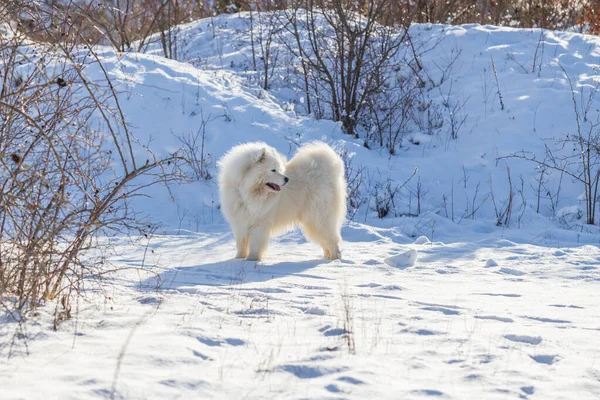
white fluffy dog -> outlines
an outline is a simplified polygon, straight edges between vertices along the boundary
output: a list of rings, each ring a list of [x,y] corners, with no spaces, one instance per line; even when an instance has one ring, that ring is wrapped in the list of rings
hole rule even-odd
[[[219,187],[222,212],[232,228],[237,244],[237,258],[245,258],[249,260],[260,260],[268,246],[270,237],[300,224],[307,238],[319,244],[323,248],[325,259],[341,259],[340,245],[341,239],[340,229],[346,213],[346,184],[344,176],[344,166],[340,157],[325,143],[315,142],[303,145],[289,162],[273,148],[261,142],[252,142],[235,146],[219,160]]]

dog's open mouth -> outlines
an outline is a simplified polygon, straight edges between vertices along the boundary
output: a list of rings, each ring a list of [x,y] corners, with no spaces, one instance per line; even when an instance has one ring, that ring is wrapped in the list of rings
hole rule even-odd
[[[273,190],[276,191],[280,191],[281,189],[282,188],[278,185],[273,183],[267,183],[265,184]]]

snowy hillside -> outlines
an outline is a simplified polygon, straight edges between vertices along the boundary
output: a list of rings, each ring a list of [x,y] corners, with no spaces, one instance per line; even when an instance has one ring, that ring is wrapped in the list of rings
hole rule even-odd
[[[204,20],[184,26],[178,34],[180,63],[147,54],[121,54],[105,58],[112,76],[122,81],[123,106],[136,133],[143,138],[150,137],[156,148],[174,149],[182,144],[175,138],[197,133],[205,120],[207,169],[211,177],[216,174],[215,162],[232,144],[263,139],[289,157],[301,143],[317,139],[324,140],[347,156],[351,174],[361,172],[363,206],[352,219],[376,224],[376,198],[390,180],[392,189],[409,179],[416,167],[418,172],[395,198],[395,209],[389,216],[419,215],[419,221],[445,217],[464,225],[470,220],[483,221],[486,230],[494,231],[498,216],[506,206],[511,188],[507,179],[510,172],[513,196],[511,227],[534,227],[552,233],[553,228],[568,228],[577,225],[584,234],[580,240],[596,243],[596,230],[580,226],[585,213],[582,185],[565,175],[524,160],[499,158],[524,151],[533,153],[542,161],[546,145],[560,154],[573,155],[574,149],[556,141],[578,132],[568,75],[572,81],[578,108],[588,110],[590,122],[598,119],[598,100],[594,96],[597,85],[596,69],[600,62],[597,37],[551,31],[523,30],[474,25],[456,27],[415,25],[410,30],[424,68],[423,77],[427,84],[422,100],[427,106],[418,117],[424,121],[421,127],[412,123],[395,156],[376,146],[371,151],[363,147],[364,140],[348,137],[335,123],[305,117],[303,94],[290,89],[290,64],[284,61],[284,48],[268,93],[260,88],[261,79],[250,67],[251,51],[248,39],[248,16],[235,14]],[[159,219],[169,227],[196,230],[201,223],[218,222],[216,187],[213,180],[178,188],[178,206],[156,198],[144,207],[151,212],[161,203]],[[405,233],[415,236],[427,232],[418,226]],[[416,224],[409,221],[395,221],[394,225]],[[457,139],[450,138],[454,122]],[[497,86],[491,60],[497,71]],[[499,102],[498,87],[505,110]],[[439,121],[434,127],[427,119]],[[422,208],[417,212],[417,196]]]
[[[117,272],[86,284],[71,318],[52,331],[53,305],[42,306],[21,331],[7,316],[0,326],[0,355],[0,383],[0,399],[66,399],[283,398],[420,399],[429,397],[463,399],[594,399],[600,397],[600,368],[597,361],[600,332],[600,233],[597,225],[585,225],[584,186],[570,175],[509,156],[525,151],[544,161],[547,150],[570,163],[579,151],[567,140],[577,133],[577,123],[593,132],[600,117],[597,70],[600,65],[600,38],[569,33],[466,25],[462,26],[414,25],[410,31],[422,67],[420,104],[395,152],[343,133],[340,124],[306,115],[304,94],[293,89],[293,59],[281,48],[268,92],[260,88],[261,74],[251,69],[247,13],[214,17],[178,29],[178,61],[161,58],[160,49],[150,46],[145,53],[119,53],[101,48],[100,57],[117,90],[123,111],[133,133],[158,156],[175,152],[185,141],[200,140],[195,182],[163,188],[154,187],[134,203],[162,226],[161,234],[137,240],[115,239],[116,252],[109,260]],[[233,144],[262,139],[290,158],[301,143],[323,139],[345,158],[350,181],[357,182],[355,204],[343,229],[342,261],[322,261],[320,249],[295,230],[273,240],[264,262],[235,261],[235,241],[218,208],[215,163]],[[387,189],[396,195],[386,217],[376,218]],[[86,71],[92,79],[103,79],[94,66]],[[564,167],[576,174],[576,163]]]

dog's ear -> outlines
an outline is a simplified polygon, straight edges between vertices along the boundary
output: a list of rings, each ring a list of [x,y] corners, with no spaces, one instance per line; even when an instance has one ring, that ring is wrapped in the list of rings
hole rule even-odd
[[[264,148],[260,151],[259,156],[256,162],[259,163],[263,162],[265,158],[266,154],[266,148]]]

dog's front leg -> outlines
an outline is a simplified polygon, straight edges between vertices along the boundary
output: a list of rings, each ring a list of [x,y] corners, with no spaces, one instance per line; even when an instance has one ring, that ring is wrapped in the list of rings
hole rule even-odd
[[[255,226],[250,229],[248,240],[249,248],[249,253],[246,260],[251,261],[257,261],[261,259],[265,250],[267,249],[269,242],[270,236],[270,232],[268,228],[263,226]]]
[[[237,249],[237,253],[236,258],[246,258],[248,255],[248,233],[246,232],[240,233],[242,232],[235,232],[235,236]]]

